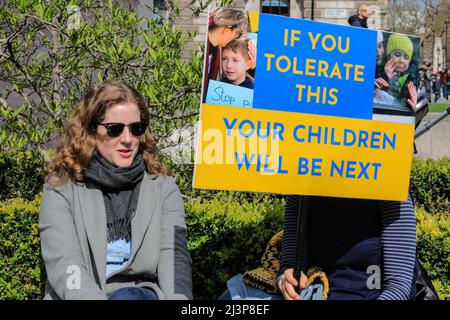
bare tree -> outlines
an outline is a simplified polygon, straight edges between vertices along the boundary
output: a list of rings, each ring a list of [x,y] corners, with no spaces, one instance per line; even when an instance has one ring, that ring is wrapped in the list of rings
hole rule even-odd
[[[416,35],[421,38],[421,58],[428,57],[432,57],[432,53],[434,45],[434,39],[437,37],[446,37],[446,25],[445,21],[449,21],[449,5],[448,0],[420,0],[416,1],[396,0],[392,0],[390,4],[390,14],[392,31],[407,34]],[[444,46],[446,42],[444,38]],[[447,59],[448,61],[448,52]]]

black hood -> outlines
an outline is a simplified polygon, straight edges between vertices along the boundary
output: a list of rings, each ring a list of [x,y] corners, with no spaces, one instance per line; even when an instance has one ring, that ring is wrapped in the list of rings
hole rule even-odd
[[[350,16],[348,20],[349,25],[350,25],[356,21],[358,21],[358,19],[357,15],[353,15],[355,16]]]
[[[354,16],[350,16],[348,20],[349,25],[354,26],[365,28],[368,28],[367,23],[368,18],[359,18],[358,15],[352,15]]]

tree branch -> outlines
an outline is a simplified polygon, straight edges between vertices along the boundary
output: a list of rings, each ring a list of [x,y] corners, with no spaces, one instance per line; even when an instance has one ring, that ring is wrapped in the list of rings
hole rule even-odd
[[[7,45],[8,51],[10,55],[9,59],[14,63],[20,72],[24,75],[28,82],[28,86],[29,84],[39,96],[46,107],[51,113],[53,111],[52,110],[48,101],[46,97],[41,94],[40,90],[37,89],[35,82],[29,75],[23,68],[21,65],[15,58],[10,41]]]

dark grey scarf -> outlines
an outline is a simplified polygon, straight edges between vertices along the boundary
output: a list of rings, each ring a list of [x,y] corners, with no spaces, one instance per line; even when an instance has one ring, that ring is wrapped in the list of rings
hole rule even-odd
[[[98,186],[102,190],[105,205],[107,224],[107,237],[109,242],[121,239],[128,241],[131,239],[131,221],[137,208],[140,186],[144,175],[145,165],[141,155],[137,155],[129,167],[117,167],[111,164],[99,154],[95,152],[89,166],[85,172],[85,178]]]

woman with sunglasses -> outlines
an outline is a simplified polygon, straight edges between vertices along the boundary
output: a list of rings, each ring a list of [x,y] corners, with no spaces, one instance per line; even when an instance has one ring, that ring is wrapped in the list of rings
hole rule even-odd
[[[186,229],[183,203],[177,186],[159,159],[155,141],[147,129],[149,122],[149,113],[143,98],[137,91],[123,82],[108,81],[92,88],[84,98],[69,121],[54,158],[48,167],[40,211],[40,226],[41,248],[47,274],[46,299],[143,299],[148,300],[171,299],[192,299],[191,260],[187,245]]]
[[[240,38],[243,34],[247,32],[248,22],[247,16],[243,11],[229,8],[215,8],[209,13],[208,32],[208,38],[207,49],[204,68],[203,101],[204,102],[206,98],[208,88],[209,80],[220,80],[221,74],[222,48],[226,46],[232,40]],[[254,62],[256,49],[254,43],[251,52],[251,58]]]

